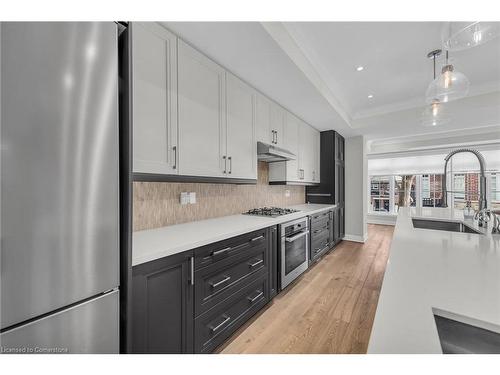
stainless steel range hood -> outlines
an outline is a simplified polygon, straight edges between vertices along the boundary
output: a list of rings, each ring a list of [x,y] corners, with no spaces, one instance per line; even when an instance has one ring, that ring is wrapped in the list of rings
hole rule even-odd
[[[259,161],[269,162],[276,162],[292,160],[296,160],[296,155],[285,149],[272,145],[267,144],[259,141],[257,144],[257,156]]]

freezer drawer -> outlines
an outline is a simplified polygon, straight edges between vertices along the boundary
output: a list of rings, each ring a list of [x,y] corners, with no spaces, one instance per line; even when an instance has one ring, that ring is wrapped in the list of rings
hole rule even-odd
[[[12,353],[119,353],[119,291],[117,290],[53,314],[42,318],[0,334],[0,352],[5,354]]]

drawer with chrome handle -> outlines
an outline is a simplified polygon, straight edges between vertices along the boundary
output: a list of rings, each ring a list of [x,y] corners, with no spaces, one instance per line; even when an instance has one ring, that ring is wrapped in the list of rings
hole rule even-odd
[[[311,233],[312,235],[321,233],[322,232],[326,230],[329,230],[329,222],[326,223],[326,224],[316,229],[313,229]]]
[[[313,221],[321,219],[327,217],[329,217],[329,211],[325,211],[311,215],[311,218]]]
[[[212,352],[219,345],[223,342],[253,315],[257,312],[269,301],[268,284],[268,276],[265,274],[251,282],[239,291],[235,293],[205,313],[195,318],[194,337],[194,349],[195,353],[205,353]]]
[[[252,296],[248,296],[247,298],[249,301],[249,302],[253,304],[254,303],[264,296],[264,292],[259,290],[258,290],[255,292],[257,293]]]
[[[322,242],[317,246],[311,248],[311,262],[318,260],[329,248],[329,244],[330,244],[329,240],[326,240]]]
[[[217,288],[217,287],[222,285],[226,283],[231,280],[231,277],[229,276],[224,276],[222,279],[222,280],[216,282],[212,281],[209,282],[212,288]]]
[[[269,255],[266,248],[258,247],[250,250],[245,257],[228,258],[222,262],[203,268],[195,272],[195,295],[194,299],[195,311],[196,316],[202,314],[232,294],[236,292],[250,282],[264,273],[268,274],[268,267]]]
[[[215,333],[223,327],[228,323],[230,322],[231,318],[228,316],[224,314],[221,316],[222,321],[214,326],[212,324],[209,326],[213,335]]]
[[[264,227],[264,229],[256,231],[204,246],[195,250],[195,269],[197,270],[203,267],[218,263],[223,263],[229,258],[243,256],[251,249],[257,247],[267,247],[267,237],[268,229]]]

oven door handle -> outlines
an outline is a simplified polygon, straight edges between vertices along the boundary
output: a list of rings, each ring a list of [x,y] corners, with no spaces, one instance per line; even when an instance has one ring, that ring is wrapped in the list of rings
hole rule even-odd
[[[308,234],[310,232],[306,231],[303,231],[298,234],[291,237],[286,237],[285,240],[287,242],[292,242]]]

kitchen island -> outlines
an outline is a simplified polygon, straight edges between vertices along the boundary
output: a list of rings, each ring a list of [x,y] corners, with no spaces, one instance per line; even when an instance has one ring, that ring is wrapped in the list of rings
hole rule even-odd
[[[441,346],[434,318],[435,314],[497,332],[500,326],[500,234],[491,235],[491,224],[486,231],[471,221],[464,221],[462,211],[442,208],[400,208],[378,305],[369,343],[368,353],[442,353]],[[476,234],[414,228],[412,218],[463,221],[483,234]]]

